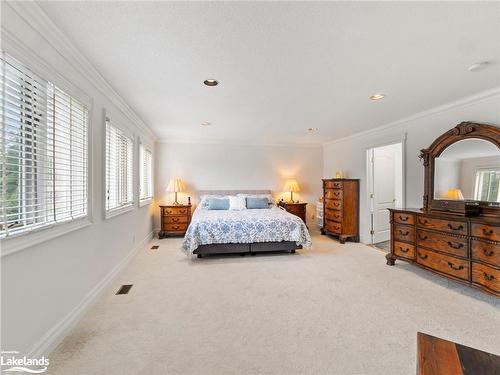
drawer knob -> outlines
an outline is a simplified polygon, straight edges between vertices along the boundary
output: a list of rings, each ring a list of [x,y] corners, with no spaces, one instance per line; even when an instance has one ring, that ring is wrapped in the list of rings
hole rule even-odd
[[[450,241],[447,242],[447,243],[451,248],[458,249],[462,248],[465,245],[462,243],[454,243]]]
[[[421,219],[420,218],[419,223],[422,225],[426,225],[428,222],[428,220],[424,219],[423,220]]]
[[[174,222],[178,222],[179,220],[179,218],[172,218],[173,223]]]
[[[493,275],[487,274],[485,271],[483,274],[485,280],[490,281],[492,281],[495,277]]]
[[[424,235],[421,235],[420,233],[419,238],[420,240],[424,240],[428,239],[428,236]]]
[[[399,218],[400,220],[405,222],[408,221],[409,217],[407,216],[403,216],[399,215]]]
[[[452,230],[462,230],[464,228],[463,225],[460,224],[460,225],[454,227],[451,223],[448,223],[448,227]]]
[[[458,271],[463,269],[464,268],[463,265],[458,266],[458,267],[453,264],[454,263],[448,262],[449,267],[453,269],[453,270],[457,270]]]
[[[423,254],[423,255],[419,252],[417,252],[418,256],[422,259],[427,259],[428,257],[428,255],[427,254]]]
[[[400,235],[405,236],[409,235],[409,231],[407,231],[403,232],[403,230],[399,230]]]
[[[483,228],[483,234],[486,235],[491,235],[493,234],[493,230],[491,229],[489,229]]]
[[[492,250],[490,250],[483,248],[483,251],[484,255],[488,256],[492,256],[494,253],[494,251]]]
[[[406,253],[409,251],[409,248],[404,248],[400,246],[399,248],[401,252]]]

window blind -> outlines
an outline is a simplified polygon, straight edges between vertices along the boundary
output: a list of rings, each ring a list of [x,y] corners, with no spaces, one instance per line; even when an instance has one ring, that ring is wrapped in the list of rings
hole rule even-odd
[[[88,110],[83,104],[53,84],[38,76],[19,62],[2,52],[0,82],[0,115],[1,121],[0,146],[1,150],[0,171],[1,216],[0,235],[2,237],[86,216],[88,211],[87,174]]]
[[[140,144],[140,200],[147,200],[152,198],[153,194],[152,179],[153,174],[152,167],[153,169],[152,158],[152,152],[148,149],[142,144]]]
[[[133,141],[131,137],[126,136],[124,132],[112,124],[107,119],[106,127],[106,211],[110,211],[126,207],[133,204]]]

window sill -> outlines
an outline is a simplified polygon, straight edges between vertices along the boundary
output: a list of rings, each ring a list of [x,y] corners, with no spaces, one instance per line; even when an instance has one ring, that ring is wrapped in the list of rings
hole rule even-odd
[[[105,219],[109,219],[120,215],[133,210],[135,208],[134,207],[133,203],[131,203],[127,205],[122,207],[111,210],[109,210],[105,211]]]
[[[67,222],[38,228],[38,229],[27,232],[21,232],[11,237],[5,238],[1,240],[1,257],[7,256],[30,247],[77,230],[91,225],[92,223],[88,217],[84,217]]]
[[[150,205],[152,202],[152,198],[148,198],[140,200],[139,201],[139,207],[143,207],[147,205]]]

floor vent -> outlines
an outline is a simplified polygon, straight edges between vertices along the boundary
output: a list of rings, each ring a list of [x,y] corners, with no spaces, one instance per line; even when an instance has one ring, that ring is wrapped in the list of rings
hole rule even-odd
[[[122,285],[116,294],[116,295],[127,294],[128,294],[133,285]]]
[[[151,247],[151,250],[155,250],[159,248],[159,246],[157,245],[155,245]]]

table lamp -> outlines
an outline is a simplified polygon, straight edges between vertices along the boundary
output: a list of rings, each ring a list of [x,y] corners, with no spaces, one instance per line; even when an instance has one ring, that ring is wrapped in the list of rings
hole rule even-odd
[[[175,200],[174,205],[179,205],[179,203],[177,199],[177,193],[185,191],[185,187],[183,182],[182,179],[178,178],[171,178],[168,185],[166,189],[167,192],[174,192],[175,194]]]
[[[445,196],[446,199],[453,200],[464,200],[464,197],[460,189],[454,188],[449,188]]]
[[[290,192],[290,200],[293,204],[293,193],[296,192],[300,192],[300,188],[297,181],[294,179],[290,179],[285,182],[284,189],[282,189],[286,192]]]

